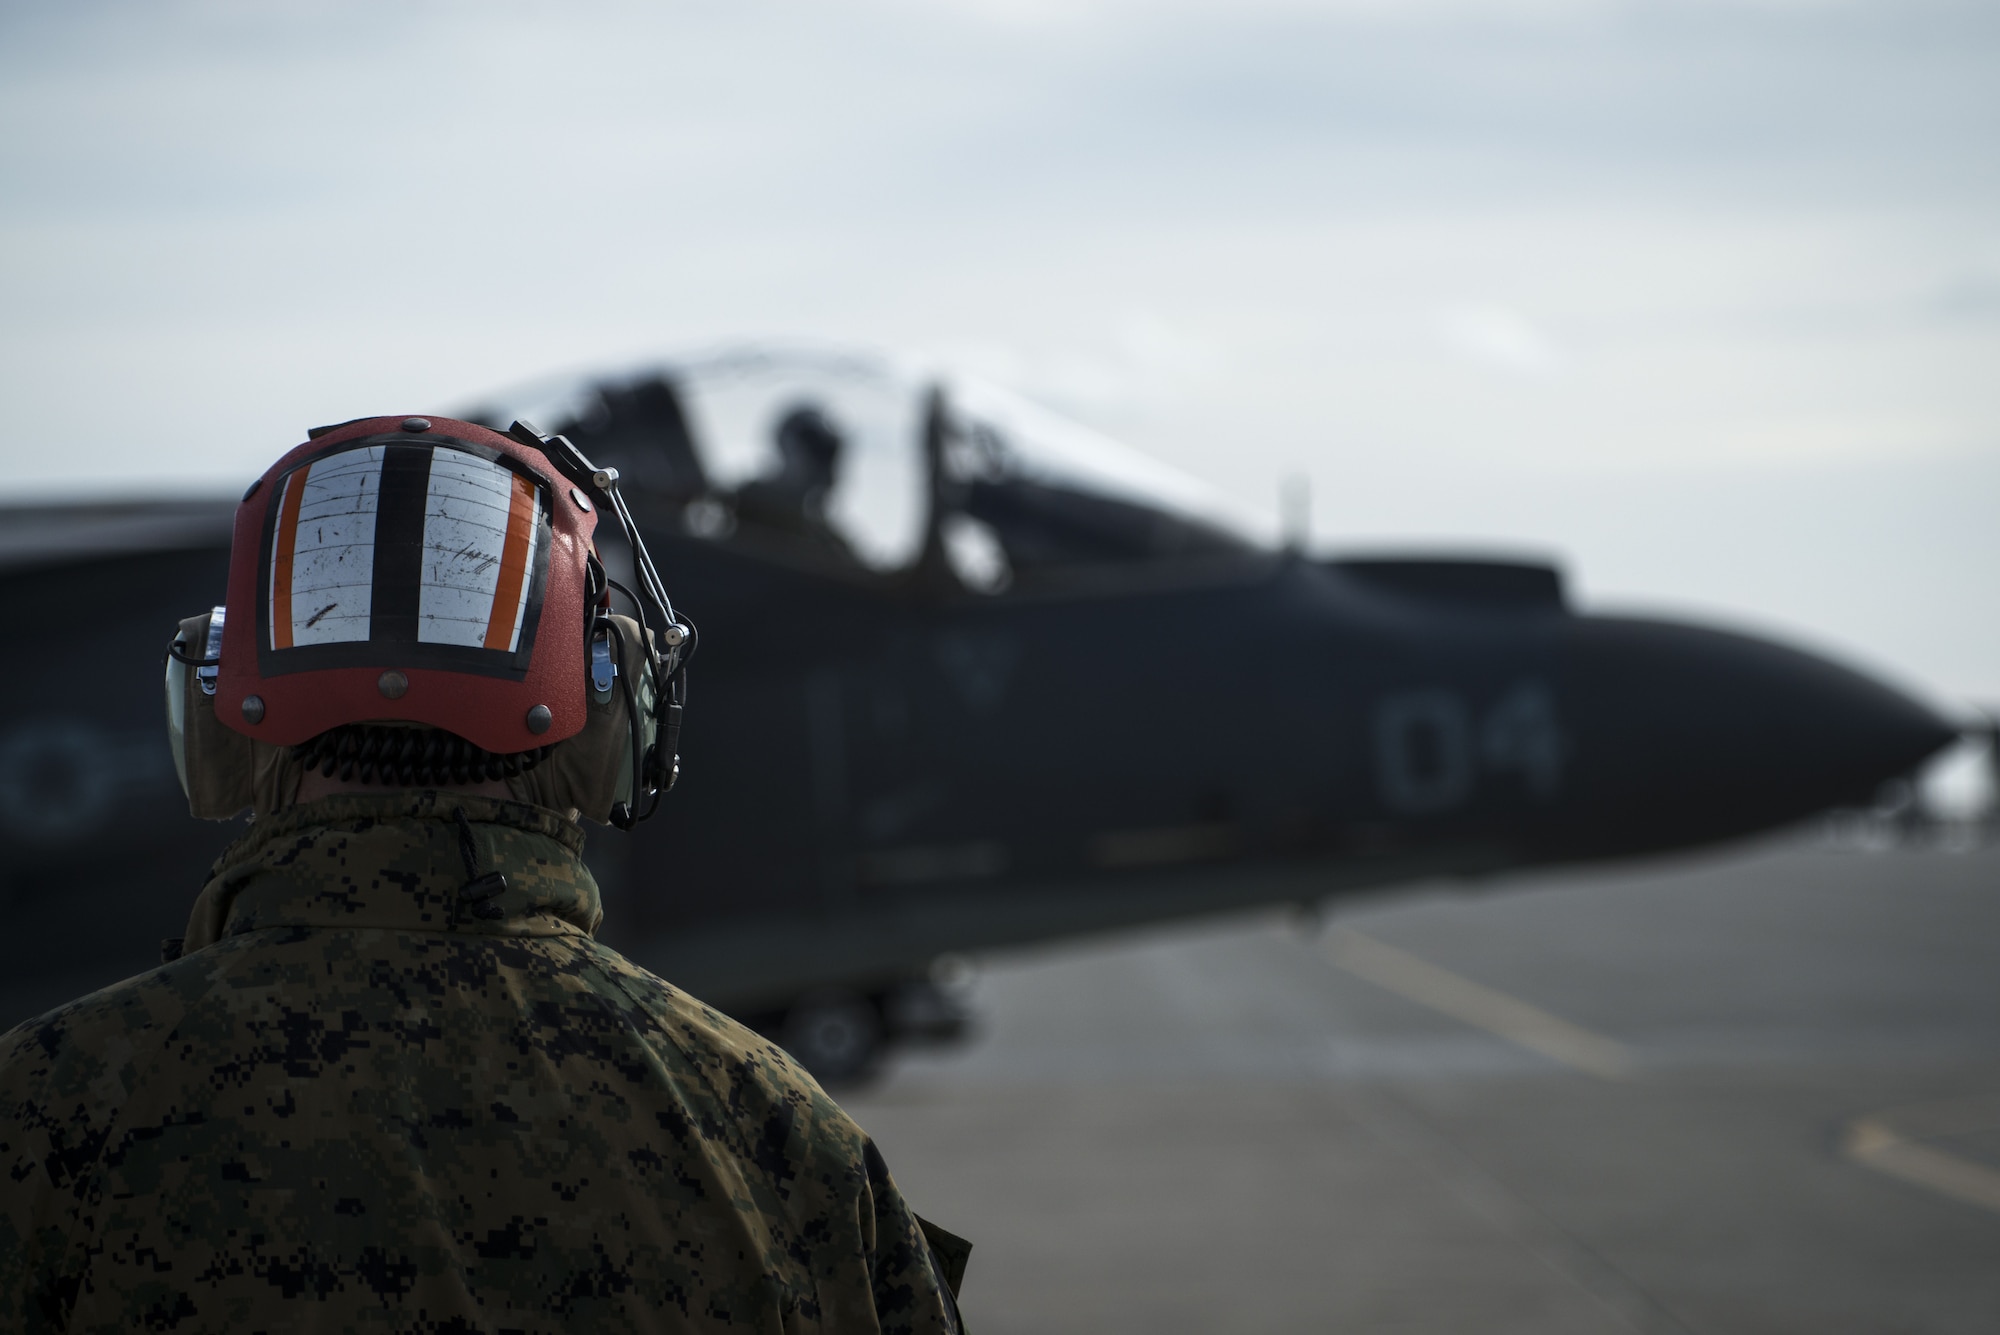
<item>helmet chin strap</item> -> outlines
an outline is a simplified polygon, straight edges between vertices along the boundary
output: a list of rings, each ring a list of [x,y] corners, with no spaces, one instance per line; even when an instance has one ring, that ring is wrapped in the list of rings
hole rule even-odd
[[[632,798],[611,808],[611,823],[624,830],[657,812],[662,795],[673,787],[679,775],[678,743],[685,700],[686,666],[699,642],[693,623],[676,613],[619,487],[619,470],[594,465],[567,437],[546,435],[529,422],[515,420],[506,434],[541,452],[562,475],[616,519],[629,551],[640,590],[638,595],[606,577],[606,589],[615,589],[632,601],[645,643],[640,646],[647,671],[650,707],[660,725],[656,741],[647,746],[641,698],[623,674],[616,674],[631,718]],[[627,658],[618,629],[594,606],[594,622],[586,641],[594,645],[600,634],[619,642],[618,659]],[[608,688],[608,683],[593,674],[593,689]]]

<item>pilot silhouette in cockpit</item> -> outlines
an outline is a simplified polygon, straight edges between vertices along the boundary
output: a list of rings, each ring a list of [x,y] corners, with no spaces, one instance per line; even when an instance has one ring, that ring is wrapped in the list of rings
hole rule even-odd
[[[828,555],[852,561],[851,549],[827,520],[827,496],[836,483],[844,441],[839,431],[816,406],[802,404],[787,410],[774,431],[775,469],[742,485],[734,495],[738,523],[807,539]]]

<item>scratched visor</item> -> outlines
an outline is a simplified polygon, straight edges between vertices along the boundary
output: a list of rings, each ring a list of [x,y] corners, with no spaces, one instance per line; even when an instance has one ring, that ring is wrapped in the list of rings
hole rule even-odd
[[[377,441],[337,449],[302,462],[277,480],[264,524],[258,598],[258,669],[265,678],[328,668],[378,666],[443,670],[519,680],[528,672],[549,572],[551,538],[547,484],[498,451],[458,442]]]

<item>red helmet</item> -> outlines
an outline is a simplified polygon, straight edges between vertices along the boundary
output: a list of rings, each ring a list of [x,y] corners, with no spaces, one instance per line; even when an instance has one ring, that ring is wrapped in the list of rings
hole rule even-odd
[[[521,752],[574,736],[587,718],[586,642],[592,600],[595,506],[539,449],[476,424],[444,418],[378,417],[341,424],[292,449],[251,486],[236,514],[215,706],[218,719],[240,733],[273,745],[299,744],[343,723],[412,721],[445,730],[497,754]]]

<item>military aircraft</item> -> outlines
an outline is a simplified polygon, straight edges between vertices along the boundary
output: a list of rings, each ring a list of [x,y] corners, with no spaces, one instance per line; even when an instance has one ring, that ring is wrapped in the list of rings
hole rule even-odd
[[[993,387],[872,356],[751,349],[529,389],[459,415],[562,432],[599,465],[612,465],[673,595],[702,629],[681,749],[685,777],[655,821],[591,838],[591,862],[607,894],[607,938],[650,969],[775,1034],[829,1079],[862,1072],[886,1041],[953,1031],[965,1017],[933,975],[940,958],[1172,918],[1288,902],[1309,905],[1365,887],[1682,849],[1788,824],[1834,806],[1861,803],[1956,736],[1934,712],[1876,681],[1794,648],[1699,625],[1576,612],[1550,565],[1458,555],[1317,557],[1284,546],[1195,481]],[[161,650],[177,619],[222,597],[230,501],[20,508],[0,516],[0,582],[25,644],[9,662],[0,716],[0,826],[11,839],[5,887],[19,949],[2,992],[6,1022],[152,963],[159,938],[177,933],[207,861],[235,830],[190,821],[176,789],[159,716]]]

